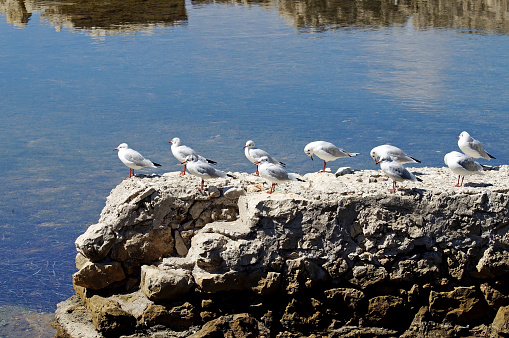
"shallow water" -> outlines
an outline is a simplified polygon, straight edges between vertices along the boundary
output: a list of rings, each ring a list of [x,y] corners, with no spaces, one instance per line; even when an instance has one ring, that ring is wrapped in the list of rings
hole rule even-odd
[[[508,129],[509,75],[509,2],[427,1],[262,1],[227,2],[146,0],[144,6],[128,1],[46,1],[0,0],[0,129],[2,179],[0,206],[0,306],[22,306],[35,312],[53,312],[56,304],[73,294],[71,277],[74,272],[74,239],[97,220],[108,192],[126,176],[129,170],[120,163],[113,149],[123,141],[163,167],[143,173],[177,171],[181,167],[171,155],[168,142],[175,135],[204,155],[219,162],[218,168],[233,171],[253,171],[241,148],[249,138],[284,162],[291,171],[304,173],[321,169],[322,163],[308,159],[302,150],[309,141],[322,139],[363,155],[330,163],[333,172],[342,165],[362,169],[376,169],[368,151],[378,144],[393,143],[428,166],[443,166],[443,154],[457,149],[456,136],[466,129],[496,158],[488,164],[506,164],[509,153]]]

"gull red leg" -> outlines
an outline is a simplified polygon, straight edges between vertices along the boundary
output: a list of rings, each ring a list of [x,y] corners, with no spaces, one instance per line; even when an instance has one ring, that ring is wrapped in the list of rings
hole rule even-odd
[[[181,172],[180,174],[182,175],[186,175],[185,174],[187,168],[187,164],[184,164],[184,168]]]
[[[276,183],[273,183],[271,187],[271,188],[267,193],[271,194],[272,193],[275,191],[275,187]]]
[[[204,189],[204,179],[202,179],[201,186],[202,187],[197,187],[197,190],[201,190],[200,191]]]
[[[326,167],[326,163],[327,163],[324,159],[324,165],[323,170],[318,171],[320,172],[325,172]]]
[[[460,182],[461,175],[458,176],[458,181],[456,185],[454,186],[459,187],[461,187],[463,185],[463,181],[464,177],[463,178],[461,181],[461,185]]]
[[[257,164],[256,169],[256,174],[255,172],[254,176],[259,176],[259,167]]]
[[[396,181],[393,181],[393,187],[394,188],[390,189],[389,190],[390,193],[394,193],[396,190]]]

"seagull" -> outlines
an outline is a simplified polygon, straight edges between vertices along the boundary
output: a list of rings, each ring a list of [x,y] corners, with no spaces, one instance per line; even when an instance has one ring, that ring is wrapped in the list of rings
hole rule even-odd
[[[333,144],[329,142],[323,141],[315,141],[305,145],[304,151],[313,161],[313,154],[314,154],[324,161],[324,169],[318,172],[325,172],[327,162],[337,160],[335,159],[346,157],[351,157],[359,155],[359,153],[347,152],[337,147]]]
[[[198,156],[192,155],[188,155],[182,164],[187,164],[186,167],[191,174],[201,178],[202,179],[201,186],[196,189],[203,190],[204,186],[204,179],[210,179],[226,177],[235,177],[225,173],[212,167],[209,163],[199,160]]]
[[[495,159],[495,158],[484,150],[481,142],[471,137],[469,133],[464,130],[458,137],[457,135],[458,141],[458,145],[461,150],[467,155],[473,158],[483,158],[489,160],[492,158]]]
[[[416,177],[410,172],[400,164],[394,161],[388,156],[383,156],[385,157],[381,157],[379,162],[381,169],[387,176],[393,180],[393,185],[392,189],[388,189],[390,193],[394,193],[396,190],[396,181],[401,182],[406,180],[415,181],[422,181],[421,179]]]
[[[217,162],[207,159],[202,156],[198,155],[193,149],[187,146],[181,145],[181,141],[177,136],[168,142],[171,143],[171,151],[174,156],[179,162],[184,163],[187,157],[191,155],[196,156],[199,161],[210,163],[215,165]],[[185,175],[186,169],[186,164],[184,164],[184,168],[181,172],[181,175]]]
[[[156,163],[144,158],[140,153],[128,147],[127,143],[123,143],[113,150],[118,150],[118,157],[126,166],[130,168],[130,175],[125,179],[131,178],[134,174],[134,170],[140,169],[144,167],[148,167],[155,168],[161,166],[160,164]]]
[[[267,157],[269,162],[276,165],[283,166],[283,168],[286,164],[282,162],[280,162],[273,158],[270,154],[263,150],[255,147],[255,145],[254,141],[250,140],[248,140],[243,148],[245,153],[245,155],[249,161],[255,164],[258,160],[259,161],[262,156],[266,156]],[[254,176],[259,176],[259,169],[257,164],[256,174],[255,172]]]
[[[454,174],[458,175],[458,181],[455,187],[461,187],[465,176],[475,174],[483,174],[483,170],[482,166],[471,157],[462,153],[456,151],[452,151],[444,156],[444,160],[445,164],[449,167]],[[460,177],[462,177],[461,184],[460,183]]]
[[[399,148],[388,144],[384,144],[386,145],[381,145],[374,148],[370,151],[370,156],[374,159],[376,164],[378,164],[377,157],[390,157],[394,161],[400,164],[411,163],[421,163],[421,161],[409,156],[405,153]]]
[[[259,168],[259,175],[264,178],[272,182],[271,189],[267,192],[270,194],[275,191],[275,185],[278,183],[282,183],[290,180],[295,181],[299,181],[304,182],[304,180],[297,177],[292,174],[288,173],[285,169],[277,165],[270,162],[268,156],[262,156],[259,160],[255,162]]]

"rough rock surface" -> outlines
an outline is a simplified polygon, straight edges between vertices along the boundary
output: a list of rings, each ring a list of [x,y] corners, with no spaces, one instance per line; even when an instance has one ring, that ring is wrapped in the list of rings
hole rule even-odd
[[[446,168],[410,168],[423,182],[399,183],[396,194],[387,193],[391,182],[378,171],[346,171],[340,175],[317,173],[304,175],[305,182],[292,182],[278,186],[276,193],[267,195],[268,186],[264,179],[243,173],[233,173],[237,177],[211,181],[204,191],[195,190],[200,180],[170,172],[162,176],[140,176],[124,181],[112,191],[98,221],[76,240],[77,256],[73,281],[77,296],[59,304],[55,315],[61,334],[73,337],[99,337],[103,336],[156,337],[300,337],[312,335],[326,337],[408,337],[507,336],[509,312],[509,166],[502,166],[481,176],[467,177],[464,187],[454,187],[457,178]]]

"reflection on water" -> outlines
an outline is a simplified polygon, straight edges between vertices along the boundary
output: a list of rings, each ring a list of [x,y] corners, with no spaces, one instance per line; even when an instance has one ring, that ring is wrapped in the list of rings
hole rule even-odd
[[[438,28],[450,28],[473,32],[479,32],[505,34],[509,33],[509,0],[483,0],[479,1],[461,0],[452,1],[446,0],[423,1],[419,0],[373,0],[367,1],[345,0],[249,0],[237,1],[193,0],[193,5],[203,5],[221,3],[249,6],[258,5],[268,8],[274,8],[291,25],[302,31],[322,31],[334,29],[346,29],[396,25],[406,25],[411,17],[414,26],[419,29]],[[84,29],[92,35],[127,34],[151,29],[160,25],[166,26],[181,25],[187,21],[185,0],[147,0],[142,2],[131,0],[115,0],[111,1],[89,0],[66,1],[60,0],[45,2],[30,0],[0,0],[0,11],[6,14],[7,21],[14,25],[27,24],[33,11],[43,11],[41,17],[46,18],[57,29],[65,28]]]

